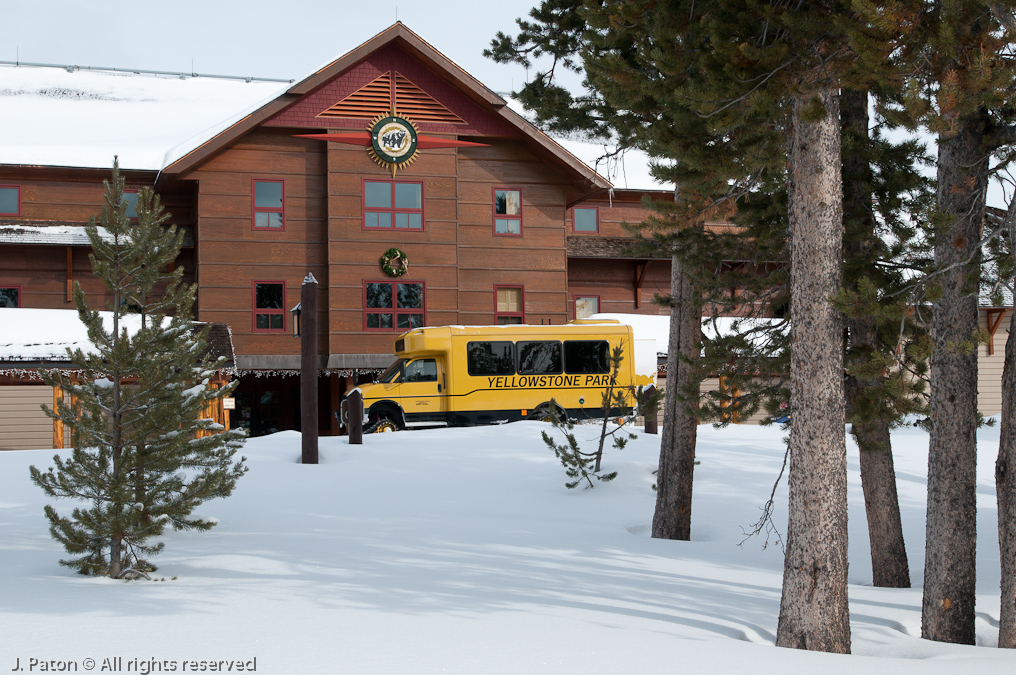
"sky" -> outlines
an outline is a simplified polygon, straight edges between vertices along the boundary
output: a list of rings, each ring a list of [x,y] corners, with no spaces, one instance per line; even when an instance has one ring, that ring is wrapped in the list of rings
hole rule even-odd
[[[375,35],[399,20],[491,89],[503,95],[517,88],[526,80],[526,70],[520,66],[497,64],[481,54],[498,31],[517,33],[516,18],[525,17],[538,0],[504,0],[500,2],[381,0],[329,4],[304,0],[289,0],[283,4],[258,0],[181,0],[171,3],[63,0],[37,0],[7,4],[4,10],[7,41],[0,43],[0,61],[14,61],[289,79],[301,79]],[[1001,189],[995,184],[989,190],[988,205],[1004,208],[1007,202]],[[563,81],[576,86],[580,80],[576,75]]]
[[[525,68],[497,64],[481,55],[498,30],[515,31],[514,19],[527,14],[534,0],[505,0],[495,3],[410,0],[330,3],[292,0],[283,3],[262,1],[184,0],[166,3],[108,1],[37,0],[10,4],[4,8],[7,40],[0,44],[0,61],[14,61],[188,72],[290,79],[300,79],[370,38],[399,20],[494,91],[507,92],[525,80]]]

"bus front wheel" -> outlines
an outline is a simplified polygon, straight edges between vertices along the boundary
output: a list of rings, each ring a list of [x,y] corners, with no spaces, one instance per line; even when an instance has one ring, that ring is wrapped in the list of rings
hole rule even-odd
[[[380,433],[393,432],[398,430],[396,423],[386,418],[381,418],[367,428],[363,433]]]
[[[389,406],[380,406],[370,411],[368,418],[368,425],[363,429],[363,433],[381,433],[398,431],[402,429],[402,425],[397,421],[399,418],[398,411]]]

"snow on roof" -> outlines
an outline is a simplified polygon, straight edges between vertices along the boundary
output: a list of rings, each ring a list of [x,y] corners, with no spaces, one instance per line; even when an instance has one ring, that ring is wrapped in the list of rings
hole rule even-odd
[[[86,328],[79,318],[76,310],[16,308],[0,309],[0,363],[7,361],[41,361],[45,360],[66,361],[66,349],[80,349],[91,354],[94,350],[88,339]],[[129,332],[134,333],[140,326],[140,315],[121,317]],[[100,312],[107,330],[112,328],[112,312]]]
[[[8,224],[0,224],[0,243],[81,246],[89,246],[90,242],[83,225],[60,225],[32,226]],[[185,230],[183,247],[193,247],[193,239],[189,230]],[[107,241],[113,240],[103,227],[97,227],[100,237]]]
[[[169,153],[184,154],[254,108],[275,97],[289,87],[288,83],[163,76],[84,70],[69,71],[63,68],[0,65],[0,100],[6,129],[17,131],[6,135],[0,147],[0,164],[59,166],[86,168],[110,168],[115,154],[119,156],[121,169],[161,170]]]
[[[88,246],[90,243],[83,226],[36,226],[8,225],[0,225],[0,243],[35,244],[66,245],[81,245]],[[98,228],[102,237],[108,239],[104,228]]]
[[[162,75],[67,68],[0,65],[0,100],[7,128],[18,130],[0,145],[0,165],[33,165],[109,169],[116,154],[123,169],[160,171],[291,88],[289,83]],[[553,137],[558,144],[621,189],[650,190],[673,190],[673,186],[656,182],[649,173],[649,158],[643,151],[631,150],[615,158],[602,159],[610,148],[603,143],[558,135]],[[509,99],[509,107],[529,118],[516,101]]]
[[[1001,295],[1001,304],[997,304],[992,298],[994,288],[987,284],[982,284],[981,291],[979,297],[979,306],[984,307],[1013,307],[1014,303],[1014,298],[1012,289],[1005,285],[999,286],[998,290]]]

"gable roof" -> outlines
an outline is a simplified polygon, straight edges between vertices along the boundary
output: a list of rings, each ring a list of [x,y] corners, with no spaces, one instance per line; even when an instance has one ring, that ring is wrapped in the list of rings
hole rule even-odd
[[[612,186],[607,180],[507,106],[507,102],[470,75],[400,22],[392,26],[293,85],[262,105],[253,107],[211,133],[198,135],[167,152],[162,173],[179,176],[214,155],[245,134],[328,83],[369,56],[390,45],[395,45],[416,59],[421,61],[437,76],[482,108],[503,121],[520,136],[522,143],[536,155],[568,176],[585,190],[607,189]]]

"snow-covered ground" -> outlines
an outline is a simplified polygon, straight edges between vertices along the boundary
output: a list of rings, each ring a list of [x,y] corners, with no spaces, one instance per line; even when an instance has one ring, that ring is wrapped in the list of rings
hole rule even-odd
[[[539,438],[543,423],[522,422],[498,427],[429,430],[367,436],[363,446],[349,446],[344,438],[321,438],[321,465],[300,466],[300,435],[290,431],[249,441],[245,450],[251,469],[230,499],[206,503],[200,512],[221,522],[211,533],[169,533],[156,581],[125,582],[82,577],[56,564],[65,553],[49,536],[42,510],[46,498],[28,479],[28,465],[48,466],[53,450],[0,453],[0,669],[56,667],[55,659],[100,672],[191,671],[203,661],[255,665],[258,672],[286,675],[349,673],[506,673],[836,673],[1015,673],[1016,652],[996,649],[999,570],[992,468],[998,441],[997,429],[981,432],[979,468],[978,647],[938,644],[919,639],[927,435],[910,428],[894,434],[903,521],[915,586],[912,590],[873,589],[855,447],[850,453],[851,596],[853,656],[831,655],[774,648],[781,587],[782,552],[753,538],[740,546],[742,530],[756,520],[784,456],[780,430],[746,426],[720,430],[701,426],[692,542],[659,541],[649,538],[659,437],[643,435],[623,451],[608,452],[605,467],[620,472],[616,481],[588,490],[566,490],[563,470]],[[779,496],[778,522],[786,522],[786,490]],[[592,445],[595,428],[579,427],[579,438]]]

